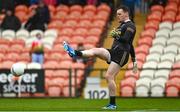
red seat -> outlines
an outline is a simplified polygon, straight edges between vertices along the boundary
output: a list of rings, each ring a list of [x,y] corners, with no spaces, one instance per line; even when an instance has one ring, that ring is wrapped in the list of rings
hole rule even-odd
[[[70,7],[70,12],[77,11],[81,13],[82,13],[83,9],[81,5],[74,5]]]
[[[48,96],[53,97],[59,97],[61,95],[62,91],[60,87],[58,86],[50,86],[52,87],[48,87]]]
[[[134,79],[139,79],[139,70],[137,73],[133,73],[133,71],[132,70],[128,70],[127,72],[126,70],[125,77],[125,78],[132,77],[136,78]]]
[[[149,37],[154,38],[155,36],[156,30],[152,29],[148,29],[150,30],[146,30],[141,33],[141,37]]]
[[[145,44],[143,44],[135,48],[135,53],[143,53],[147,55],[149,52],[149,48],[151,47]]]
[[[90,36],[87,36],[85,40],[84,39],[84,43],[90,43],[96,45],[99,41],[100,40],[98,36],[92,36],[94,35]]]
[[[70,9],[69,8],[68,6],[64,5],[60,5],[56,7],[56,12],[63,11],[67,13],[68,13]]]
[[[143,53],[138,53],[136,54],[136,58],[139,62],[140,61],[144,63],[146,59],[147,54]]]
[[[171,97],[175,97],[179,96],[179,87],[180,87],[178,82],[177,84],[177,82],[173,80],[170,80],[166,82],[166,91],[165,89],[166,93],[166,96]]]
[[[73,20],[69,20],[67,21],[63,24],[63,28],[75,28],[77,25],[77,21],[72,19]],[[69,19],[69,16],[68,17]]]
[[[165,13],[172,11],[172,12],[177,13],[178,10],[177,5],[170,5],[170,4],[166,6],[165,9]]]
[[[137,60],[137,64],[139,69],[142,69],[143,63],[141,61]],[[133,67],[133,62],[132,62],[128,64],[128,69],[132,69]]]
[[[50,79],[50,77],[51,79],[54,73],[54,70],[45,70],[45,77]]]
[[[96,11],[96,7],[93,5],[85,5],[83,11],[84,9],[84,13],[88,11],[93,12],[95,13]]]
[[[111,12],[111,11],[110,7],[106,4],[102,4],[98,6],[97,9],[98,13],[100,11],[105,11],[109,13]]]
[[[120,95],[124,97],[132,97],[134,92],[135,85],[136,79],[135,80],[132,78],[128,78],[126,79],[121,81],[120,86]]]
[[[64,88],[63,86],[63,96],[67,97],[71,97],[70,96],[69,86],[65,86]],[[74,96],[75,96],[75,87],[72,86],[71,91],[71,95]]]
[[[66,36],[71,37],[74,31],[72,28],[64,28],[59,32],[60,36]]]
[[[151,12],[158,11],[162,13],[164,12],[164,10],[163,6],[159,5],[155,5],[151,7]]]
[[[80,28],[76,29],[73,33],[74,36],[81,36],[85,37],[87,35],[88,31],[88,30],[83,28]]]
[[[155,21],[160,22],[162,18],[162,13],[158,12],[154,12],[156,13],[153,13],[149,15],[148,14],[147,20],[148,22]]]
[[[172,70],[169,76],[169,78],[170,80],[174,78],[180,78],[180,70],[179,69],[177,70]]]
[[[154,40],[150,37],[143,37],[139,39],[138,42],[139,47],[140,46],[144,44],[148,45],[149,46],[153,45],[152,44],[152,40]]]
[[[102,29],[100,28],[91,28],[87,33],[87,35],[92,36],[100,36],[102,33]]]
[[[4,62],[0,63],[0,68],[9,69],[11,68],[14,63],[14,61],[2,61]]]
[[[163,23],[164,21],[169,22],[175,22],[176,17],[176,13],[167,13],[163,15],[162,19]]]
[[[178,63],[173,64],[173,69],[177,69],[180,68],[180,62],[176,62]]]
[[[156,32],[159,28],[159,22],[157,21],[153,21],[155,22],[151,21],[145,24],[145,30],[152,29],[156,30]]]
[[[53,77],[58,77],[66,79],[69,78],[69,70],[68,69],[66,70],[58,70],[54,71]]]

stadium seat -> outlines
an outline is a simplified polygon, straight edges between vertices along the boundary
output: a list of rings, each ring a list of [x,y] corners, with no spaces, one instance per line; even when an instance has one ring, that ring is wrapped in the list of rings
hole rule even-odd
[[[127,72],[126,70],[125,77],[124,75],[125,79],[129,77],[134,77],[135,79],[139,79],[139,70],[137,73],[133,73],[133,71],[132,70],[128,70]]]
[[[6,69],[10,69],[14,63],[14,61],[9,61],[11,60],[7,61],[3,61],[1,64],[0,62],[0,68]]]
[[[70,97],[70,93],[69,88],[70,90],[69,86],[65,86],[64,88],[63,86],[63,96],[66,97]],[[75,87],[72,86],[71,89],[71,96],[74,97],[75,95]]]
[[[85,41],[85,37],[83,36],[82,36],[78,35],[80,36],[76,35],[74,36],[72,36],[71,40],[72,38],[71,42],[74,43],[78,44],[79,43],[83,43]]]
[[[68,69],[71,68],[73,63],[71,62],[73,61],[61,61],[59,64],[59,68],[64,68]]]
[[[67,69],[68,70],[61,69],[63,70],[58,70],[54,71],[53,75],[51,75],[55,78],[58,77],[66,79],[70,78],[69,77],[69,70]]]
[[[161,30],[166,29],[171,31],[173,28],[173,23],[171,22],[163,22],[159,24],[160,31]]]
[[[159,38],[155,38],[152,43],[153,43],[153,46],[159,45],[166,46],[167,42],[168,39],[163,37],[157,37]]]
[[[143,44],[141,45],[136,48],[135,49],[135,53],[145,53],[147,55],[149,52],[149,48],[151,47],[145,44]]]
[[[164,61],[157,64],[159,65],[157,66],[159,70],[160,68],[167,69],[171,69],[173,64],[172,62],[168,61]]]
[[[102,4],[97,7],[97,12],[101,11],[105,11],[109,13],[111,12],[111,11],[110,7],[106,4]]]
[[[57,61],[46,61],[43,65],[44,70],[45,69],[49,69],[47,68],[51,69],[52,68],[53,69],[58,68],[59,64]],[[52,65],[53,65],[53,66],[52,67]]]
[[[151,94],[151,96],[154,97],[163,97],[164,95],[165,90],[165,86],[166,80],[161,78],[157,78],[159,79],[155,79],[151,81],[150,86],[151,84],[151,90],[150,88]]]
[[[171,80],[173,78],[180,78],[180,70],[178,68],[177,70],[173,70],[170,72],[169,79]]]
[[[152,38],[148,37],[143,37],[145,38],[140,38],[138,41],[138,45],[141,46],[139,45],[145,44],[149,46],[153,45],[152,44]]]
[[[140,61],[144,63],[146,59],[146,54],[144,53],[138,53],[136,54],[136,58],[139,62]]]
[[[59,35],[62,36],[66,36],[71,37],[74,30],[71,28],[66,28],[68,27],[64,28],[61,30],[60,29]]]
[[[164,53],[173,53],[175,56],[178,52],[178,46],[176,45],[170,45],[164,48]]]
[[[160,12],[155,12],[157,13],[153,13],[149,15],[148,14],[147,21],[147,22],[154,21],[160,22],[162,19],[161,15],[162,17],[162,13]]]
[[[28,31],[23,29],[19,30],[16,32],[16,37],[17,39],[21,39],[26,40],[28,37],[29,39],[29,35],[30,36]]]
[[[156,32],[159,28],[159,22],[157,21],[151,21],[145,24],[145,30],[152,29],[156,30]]]
[[[84,43],[91,43],[96,45],[99,41],[100,40],[98,36],[92,36],[94,35],[90,36],[87,36],[84,41]]]
[[[3,39],[4,37],[4,39],[13,40],[15,37],[15,31],[11,30],[4,30],[1,35]]]
[[[19,56],[19,54],[17,53],[12,53],[14,52],[6,54],[6,58],[5,56],[4,61],[7,61],[8,60],[16,62],[18,60]]]
[[[55,20],[51,21],[48,25],[48,29],[52,29],[61,30],[62,26],[63,26],[63,22],[57,18],[56,19],[58,20]]]
[[[178,63],[174,63],[172,68],[175,69],[176,69],[180,68],[180,62],[176,62]]]
[[[59,97],[61,95],[62,91],[60,87],[58,86],[50,86],[52,87],[48,87],[48,96],[53,97]]]
[[[96,7],[93,5],[85,5],[83,9],[84,13],[88,11],[93,12],[95,13],[96,11]]]
[[[167,70],[163,69],[165,70],[161,69],[159,70],[158,70],[155,72],[154,77],[155,79],[162,78],[166,80],[170,77],[169,76],[170,70]]]
[[[161,38],[159,37],[164,38],[168,39],[169,37],[170,30],[168,29],[163,29],[156,32],[156,38]]]
[[[178,82],[174,80],[170,80],[166,82],[166,96],[169,97],[175,97],[179,96],[179,83],[176,83]]]
[[[98,28],[93,28],[89,29],[89,31],[87,33],[87,35],[92,36],[99,36],[99,38],[102,33],[102,29]]]
[[[55,71],[53,70],[45,70],[45,78],[51,79],[53,76]]]
[[[167,12],[169,13],[165,13],[162,18],[162,21],[165,22],[173,22],[171,23],[175,22],[176,18],[176,13],[172,12],[174,13],[169,12],[171,13]]]
[[[164,46],[159,44],[160,45],[154,45],[154,46],[150,48],[149,52],[151,53],[149,54],[154,53],[163,54],[163,52]]]
[[[151,10],[151,12],[159,11],[161,13],[165,12],[164,11],[164,10],[163,6],[159,5],[156,5],[152,6],[150,10]]]
[[[180,22],[175,22],[173,25],[173,29],[176,30],[180,29]]]
[[[58,5],[56,8],[56,12],[63,11],[67,13],[69,13],[69,9],[70,10],[68,6],[66,5]]]
[[[81,20],[80,22],[79,20],[79,25],[78,23],[76,27],[79,28],[84,28],[88,29],[91,25],[92,24],[90,20]]]
[[[134,93],[135,84],[135,80],[131,80],[125,79],[126,80],[122,80],[120,83],[120,88],[121,92],[120,90],[120,96],[127,97],[132,97]],[[129,79],[130,79],[130,78],[129,77]]]
[[[173,37],[167,40],[167,46],[176,45],[176,46],[180,46],[180,42],[179,44],[180,38],[178,37]]]
[[[143,78],[141,79],[136,81],[136,86],[135,90],[137,98],[138,97],[148,97],[149,95],[150,84],[151,80],[148,78]]]
[[[79,29],[75,29],[74,33],[73,31],[73,36],[81,36],[85,37],[87,35],[88,31],[87,29],[81,28],[77,28]]]
[[[171,38],[175,37],[179,37],[180,35],[179,33],[180,31],[179,29],[175,30],[174,29],[171,33],[170,31],[170,36]]]
[[[140,74],[140,79],[143,78],[149,78],[151,81],[154,77],[155,70],[142,70]]]
[[[144,62],[143,69],[156,69],[158,64],[158,63],[153,61],[150,61],[145,63]]]
[[[58,36],[58,31],[53,29],[48,29],[50,30],[46,30],[44,33],[44,37],[47,38],[47,37],[52,38],[57,38]]]
[[[72,5],[70,8],[70,12],[76,11],[82,13],[83,11],[83,9],[81,5]]]
[[[170,61],[172,63],[176,62],[175,61],[175,54],[171,53],[165,53],[167,54],[163,54],[160,58],[161,62],[166,61]]]
[[[180,52],[175,58],[175,62],[180,62]]]
[[[149,37],[154,38],[155,36],[156,30],[150,29],[148,30],[146,30],[141,33],[141,37]]]
[[[160,63],[160,57],[161,55],[157,53],[153,53],[149,54],[146,58],[146,61],[149,62],[150,61],[154,61],[158,63],[159,61]]]

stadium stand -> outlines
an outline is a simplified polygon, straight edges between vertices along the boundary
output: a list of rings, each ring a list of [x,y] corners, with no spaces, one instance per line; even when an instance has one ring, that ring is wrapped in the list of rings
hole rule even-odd
[[[109,18],[109,15],[111,10],[108,5],[102,4],[98,6],[88,5],[83,6],[77,5],[68,6],[66,5],[61,5],[57,6],[49,5],[48,7],[50,11],[51,19],[50,23],[47,26],[48,29],[44,32],[40,30],[34,30],[30,32],[22,28],[16,32],[11,30],[7,30],[0,32],[1,36],[0,41],[0,69],[5,68],[9,69],[13,63],[21,61],[27,64],[27,69],[45,69],[45,88],[46,92],[43,94],[34,93],[36,94],[23,94],[24,97],[29,96],[41,97],[48,96],[57,97],[62,96],[66,97],[70,95],[69,87],[71,86],[72,91],[71,96],[76,96],[75,91],[82,88],[82,83],[85,77],[85,71],[84,69],[88,66],[83,63],[74,63],[72,59],[65,53],[62,47],[62,41],[66,40],[67,41],[72,44],[75,49],[79,43],[83,43],[86,49],[94,47],[100,42],[101,36],[104,31]],[[45,48],[45,61],[43,65],[36,63],[31,63],[31,57],[29,54],[31,44],[35,39],[35,35],[40,32],[43,36],[43,41]],[[32,5],[28,7],[24,5],[18,5],[15,9],[15,14],[20,20],[23,24],[27,21],[31,11],[38,6],[36,5]],[[71,79],[72,84],[69,86],[70,72],[72,81]],[[3,20],[3,15],[0,15],[0,20]]]
[[[142,70],[139,66],[139,72],[134,75],[131,69],[132,67],[132,61],[128,66],[129,70],[125,72],[125,78],[121,81],[120,86],[120,91],[121,96],[126,97],[131,97],[135,96],[140,97],[175,97],[179,96],[180,85],[179,70],[180,66],[179,61],[179,45],[180,47],[179,40],[180,42],[179,33],[179,0],[169,0],[167,6],[164,7],[159,5],[152,6],[150,14],[147,17],[147,22],[144,27],[144,31],[141,33],[140,38],[138,42],[138,46],[135,50],[137,57],[138,64],[142,65]],[[135,81],[128,81],[128,83],[125,83],[128,78]],[[136,86],[129,86],[134,84]]]

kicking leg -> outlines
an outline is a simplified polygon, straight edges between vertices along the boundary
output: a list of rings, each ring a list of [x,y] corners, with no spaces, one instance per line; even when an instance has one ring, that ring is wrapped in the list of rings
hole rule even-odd
[[[110,57],[111,59],[109,51],[107,49],[103,48],[92,48],[92,49],[81,51],[79,52],[81,52],[83,57],[97,57],[108,62],[110,62]]]

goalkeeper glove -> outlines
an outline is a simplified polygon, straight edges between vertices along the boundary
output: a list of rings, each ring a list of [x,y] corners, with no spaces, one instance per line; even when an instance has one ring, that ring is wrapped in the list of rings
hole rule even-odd
[[[121,32],[116,30],[115,28],[110,32],[110,36],[114,38],[115,38],[119,36],[120,36]]]
[[[136,59],[133,59],[133,73],[137,73],[138,69],[137,63]]]

